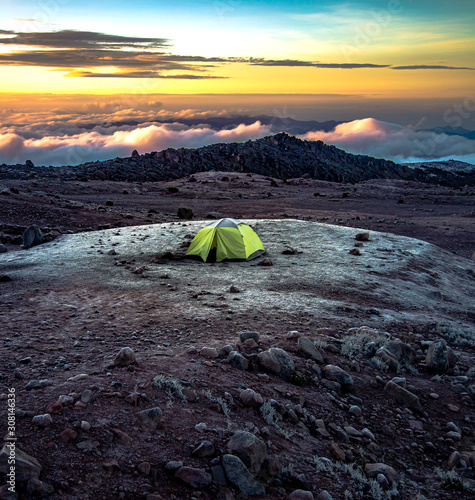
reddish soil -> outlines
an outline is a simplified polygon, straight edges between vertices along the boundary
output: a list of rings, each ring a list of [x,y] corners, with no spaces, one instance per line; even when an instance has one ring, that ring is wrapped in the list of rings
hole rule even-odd
[[[316,497],[325,488],[335,500],[345,498],[345,491],[352,491],[355,498],[379,498],[367,492],[358,497],[356,483],[349,473],[317,470],[313,460],[317,456],[338,460],[331,442],[336,442],[342,454],[341,460],[356,469],[370,462],[386,462],[399,472],[399,498],[469,499],[474,493],[460,489],[461,483],[440,480],[435,471],[438,466],[446,471],[448,459],[456,449],[466,457],[475,451],[474,430],[475,409],[473,396],[454,392],[455,377],[465,375],[475,363],[475,343],[451,344],[459,357],[456,368],[436,378],[424,368],[426,342],[442,337],[436,325],[393,324],[388,332],[415,347],[418,373],[402,372],[422,402],[423,414],[400,406],[383,392],[384,384],[397,373],[379,371],[361,354],[348,358],[339,353],[348,328],[323,320],[317,324],[297,310],[292,315],[261,314],[258,304],[246,314],[234,314],[219,296],[200,294],[195,298],[214,311],[212,317],[184,322],[177,303],[177,310],[161,308],[161,294],[174,287],[164,276],[160,294],[105,290],[96,282],[87,287],[17,289],[13,297],[0,299],[0,394],[14,386],[17,406],[26,413],[16,419],[17,447],[40,460],[43,469],[39,478],[54,489],[51,499],[245,499],[236,487],[214,482],[202,489],[189,487],[164,469],[169,460],[180,460],[187,466],[209,470],[227,452],[227,443],[236,430],[251,430],[267,444],[269,460],[265,468],[266,499],[286,498],[295,489],[309,489]],[[166,183],[117,183],[96,181],[64,183],[4,181],[11,194],[0,194],[0,222],[12,236],[17,226],[37,225],[65,232],[176,221],[178,207],[192,207],[195,219],[205,219],[209,211],[236,218],[296,218],[394,233],[426,240],[463,257],[470,258],[475,249],[473,187],[460,190],[395,181],[377,181],[348,185],[303,179],[276,183],[255,174],[195,174],[196,183],[187,179]],[[230,366],[225,357],[215,358],[200,354],[201,348],[237,343],[242,330],[258,331],[261,335],[258,345],[239,347],[253,362],[258,351],[280,346],[290,354],[301,376],[292,383],[255,367],[246,372]],[[317,379],[312,363],[299,354],[295,338],[287,337],[293,329],[320,343],[326,364],[336,364],[352,375],[356,386],[351,394],[336,394]],[[328,429],[331,423],[369,429],[375,436],[375,448],[365,436],[343,441],[333,432],[326,438],[307,425],[309,415],[323,420]],[[275,427],[265,421],[260,410],[243,405],[238,394],[247,387],[255,390],[266,400],[276,400],[284,419]],[[160,374],[173,377],[198,395],[198,400],[185,402],[163,388],[155,387],[151,379]],[[143,432],[137,423],[136,412],[158,406],[163,412],[161,425],[152,432]],[[73,396],[76,404],[49,409],[54,422],[44,429],[34,425],[31,416],[47,413],[48,405],[67,393]],[[125,345],[137,352],[137,363],[125,369],[109,366],[115,354]],[[210,457],[198,458],[191,453],[204,440],[212,441],[216,450]],[[51,379],[52,385],[36,390],[24,390],[30,380]],[[474,466],[469,462],[465,469],[457,467],[458,476],[474,483]],[[447,435],[449,421],[462,429],[462,439],[457,441]],[[5,400],[0,401],[0,435],[6,435]],[[86,388],[93,392],[93,401],[83,405],[76,403]],[[64,429],[72,429],[78,434],[66,443],[59,438]],[[40,493],[27,495],[24,485],[19,485],[20,498],[35,499]],[[361,417],[348,412],[353,404],[362,407]],[[91,450],[78,450],[77,443],[89,442]],[[9,251],[20,250],[19,245],[7,243]],[[82,420],[91,423],[91,429],[81,429]],[[196,429],[197,423],[207,423],[206,431]],[[67,381],[78,374],[87,374],[83,379]],[[356,317],[354,328],[365,324]],[[227,298],[239,301],[239,293]]]

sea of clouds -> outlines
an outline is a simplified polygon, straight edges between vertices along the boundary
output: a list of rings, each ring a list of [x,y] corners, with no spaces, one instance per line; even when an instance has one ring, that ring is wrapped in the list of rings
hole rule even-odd
[[[86,104],[81,110],[67,108],[26,112],[19,112],[6,108],[0,111],[0,151],[0,163],[13,164],[23,163],[28,159],[33,161],[35,165],[75,165],[87,162],[127,156],[135,149],[141,154],[171,148],[194,148],[221,142],[240,142],[257,139],[275,132],[275,125],[264,124],[257,120],[250,124],[237,124],[231,127],[219,129],[207,123],[206,119],[220,114],[201,112],[190,109],[170,113],[160,109],[159,103],[146,103],[142,106],[126,109],[123,105],[111,103]],[[330,131],[314,130],[301,135],[302,139],[323,141],[355,154],[363,154],[400,162],[409,162],[446,159],[450,158],[475,164],[475,141],[464,137],[419,130],[370,118],[366,118],[342,123]],[[185,118],[201,118],[204,123],[197,123],[192,126],[179,122]]]

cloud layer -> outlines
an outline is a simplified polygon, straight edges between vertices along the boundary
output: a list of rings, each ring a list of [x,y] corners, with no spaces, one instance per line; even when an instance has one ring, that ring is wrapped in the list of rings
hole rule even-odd
[[[9,109],[5,106],[0,112],[0,163],[15,164],[31,160],[37,165],[73,165],[91,161],[128,156],[135,148],[141,153],[181,147],[194,148],[218,142],[239,142],[262,137],[276,132],[280,124],[285,129],[286,119],[282,118],[263,122],[248,116],[245,124],[234,118],[236,111],[223,109],[211,111],[187,108],[171,111],[164,108],[162,102],[144,97],[124,96],[122,100],[112,100],[81,102],[67,100],[57,107],[49,107],[47,99],[43,109]],[[475,164],[475,141],[464,137],[414,129],[372,118],[343,122],[330,131],[312,130],[300,136],[302,139],[323,141],[353,153],[389,159],[399,162],[431,160],[453,158]],[[250,111],[242,109],[240,115],[253,115]],[[216,117],[226,118],[222,123]]]
[[[382,121],[371,118],[366,118],[337,125],[334,130],[329,132],[319,131],[309,132],[301,137],[310,140],[321,140],[352,153],[369,155],[374,157],[390,159],[397,162],[418,161],[452,158],[475,163],[475,141],[453,135],[440,134],[430,131],[421,131]]]

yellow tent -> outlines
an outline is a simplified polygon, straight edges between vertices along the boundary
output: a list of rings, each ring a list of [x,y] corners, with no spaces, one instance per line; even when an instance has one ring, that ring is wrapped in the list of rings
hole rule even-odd
[[[202,228],[196,235],[192,241],[186,255],[191,256],[195,255],[201,257],[206,262],[211,251],[216,248],[216,262],[226,259],[241,259],[250,260],[266,252],[259,237],[251,227],[237,220],[233,219],[225,218],[216,221]]]

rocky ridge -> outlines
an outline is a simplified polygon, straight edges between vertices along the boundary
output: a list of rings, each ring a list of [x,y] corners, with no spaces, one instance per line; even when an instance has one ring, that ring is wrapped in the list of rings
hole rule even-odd
[[[49,167],[35,167],[29,159],[24,165],[0,165],[0,179],[54,178],[64,180],[87,180],[91,179],[140,182],[176,179],[200,172],[212,171],[245,172],[259,174],[279,179],[287,179],[301,177],[305,175],[315,179],[339,182],[359,182],[371,179],[401,179],[456,187],[475,184],[475,170],[468,172],[453,172],[432,166],[428,168],[412,168],[389,161],[360,155],[353,155],[321,141],[305,141],[284,133],[242,143],[216,144],[195,149],[168,149],[141,155],[135,150],[130,157],[87,163],[77,166]]]

